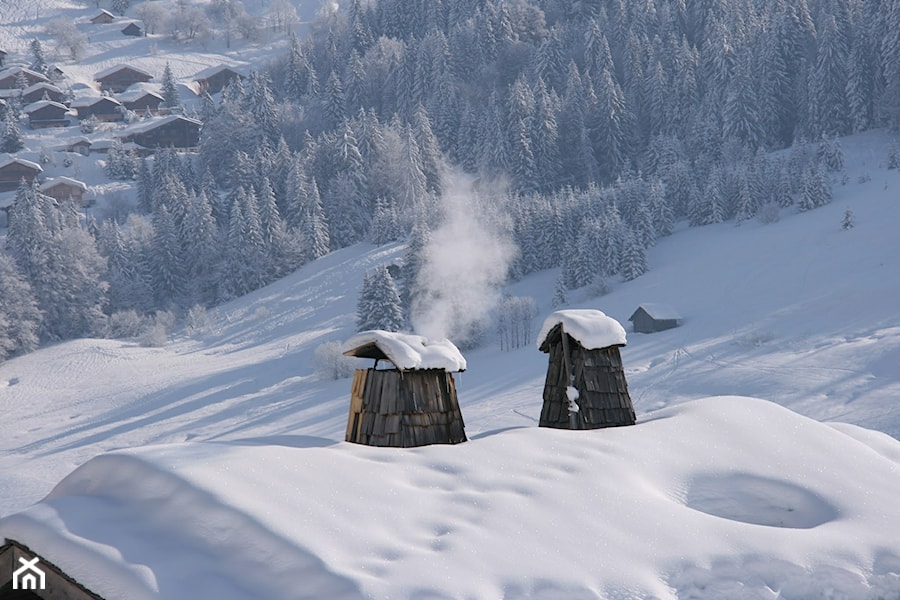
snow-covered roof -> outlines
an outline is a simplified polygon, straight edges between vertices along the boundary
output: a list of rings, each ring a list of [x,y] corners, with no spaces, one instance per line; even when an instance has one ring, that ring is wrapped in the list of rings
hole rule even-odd
[[[21,73],[29,75],[42,81],[47,81],[48,79],[45,75],[27,68],[19,66],[15,66],[0,70],[0,79],[4,79],[10,76],[15,76]]]
[[[357,333],[343,344],[342,351],[345,355],[377,359],[386,358],[401,370],[424,369],[442,369],[449,372],[464,371],[466,367],[466,361],[456,346],[447,339],[437,340],[429,340],[419,335],[373,330]]]
[[[554,312],[545,320],[538,336],[537,344],[538,348],[542,347],[553,329],[558,325],[562,325],[562,329],[586,349],[597,349],[626,344],[626,331],[618,321],[606,315],[601,311],[593,309],[569,309]]]
[[[139,73],[145,75],[150,78],[153,78],[153,75],[145,70],[130,64],[119,64],[98,72],[94,75],[94,79],[97,80],[102,79],[121,70],[128,69]]]
[[[670,305],[661,303],[642,303],[638,308],[638,310],[642,309],[652,318],[656,320],[680,320],[682,317],[675,308]],[[636,310],[628,320],[633,320],[634,316],[637,312]]]
[[[205,68],[197,73],[192,77],[196,81],[207,79],[222,71],[229,70],[239,74],[241,73],[236,68],[228,65],[221,64]]]
[[[59,185],[64,184],[81,189],[83,191],[87,191],[87,186],[84,182],[64,176],[59,176],[47,181],[40,186],[40,191],[45,191],[53,188]]]
[[[40,172],[43,172],[42,166],[37,163],[23,159],[13,156],[8,156],[5,158],[0,158],[0,169],[4,168],[11,164],[16,163],[25,166],[29,167]]]
[[[62,90],[58,87],[48,82],[38,82],[22,90],[22,94],[28,94],[35,91],[43,89],[49,91],[57,92],[62,94]]]
[[[62,109],[66,111],[70,110],[65,105],[54,101],[46,100],[42,100],[40,101],[34,102],[25,106],[22,110],[27,114],[34,112],[43,108],[47,106],[53,106]]]
[[[187,117],[183,115],[173,114],[164,117],[144,120],[129,126],[118,134],[118,138],[147,132],[169,123],[180,120],[189,122],[201,126],[202,122],[198,120]]]
[[[129,90],[116,95],[117,99],[122,102],[132,102],[140,99],[146,96],[150,95],[162,100],[163,96],[156,91],[144,88],[145,87],[136,87],[141,84],[135,84],[135,88]]]
[[[74,100],[71,104],[72,108],[83,108],[92,106],[103,100],[107,100],[117,104],[121,104],[118,99],[108,96],[85,96]]]

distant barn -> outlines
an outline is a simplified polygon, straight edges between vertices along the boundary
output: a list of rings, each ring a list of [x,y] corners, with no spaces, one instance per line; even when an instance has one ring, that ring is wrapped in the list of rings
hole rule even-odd
[[[66,127],[70,124],[67,115],[69,108],[57,102],[47,100],[43,100],[26,105],[22,110],[28,117],[30,129],[35,129],[53,127]]]
[[[144,148],[157,148],[170,147],[180,149],[194,148],[199,145],[200,130],[203,124],[199,121],[180,115],[169,115],[158,119],[149,119],[131,126],[124,130],[120,136],[124,142],[132,142]]]
[[[459,407],[455,384],[452,373],[465,370],[465,360],[454,345],[447,340],[431,342],[419,336],[379,331],[365,331],[349,339],[344,345],[344,355],[375,359],[373,368],[356,370],[352,386],[351,401],[345,441],[374,446],[391,447],[411,447],[435,444],[454,444],[466,441],[463,418]],[[378,369],[378,362],[384,360],[391,362],[394,368]]]
[[[619,348],[625,345],[625,331],[619,323],[598,310],[558,310],[546,319],[539,335],[539,349],[550,355],[543,396],[543,403],[539,426],[563,429],[594,429],[614,426],[633,425],[636,421],[635,413],[628,391]]]
[[[633,324],[633,331],[640,333],[651,333],[670,329],[678,326],[682,320],[681,315],[672,307],[668,305],[659,303],[644,303],[638,307],[629,319]]]
[[[108,24],[113,22],[116,18],[111,12],[105,9],[101,9],[99,13],[95,16],[90,19],[91,24]]]
[[[147,82],[153,79],[153,75],[146,71],[135,66],[123,64],[119,64],[94,74],[94,80],[101,84],[101,89],[111,91],[117,93],[125,91],[128,87],[136,83],[142,83]]]
[[[143,31],[141,27],[136,23],[132,22],[125,26],[121,31],[122,35],[137,37],[143,36]]]
[[[70,200],[77,205],[84,207],[91,205],[91,199],[86,196],[87,190],[87,186],[84,182],[64,176],[59,176],[41,184],[40,191],[44,194],[53,198],[61,203]]]
[[[217,93],[223,90],[231,81],[243,79],[243,75],[236,70],[225,65],[218,65],[202,70],[194,75],[194,79],[201,95],[205,92],[211,94]]]
[[[5,159],[0,159],[0,192],[11,191],[16,190],[23,179],[30,184],[42,173],[43,169],[39,164],[16,157],[10,157]]]

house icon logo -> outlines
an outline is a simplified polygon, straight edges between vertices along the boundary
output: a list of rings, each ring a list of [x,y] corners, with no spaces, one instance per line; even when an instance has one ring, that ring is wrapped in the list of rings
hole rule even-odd
[[[21,566],[13,572],[12,590],[45,590],[45,572],[36,566],[39,560],[37,557],[27,561],[24,557],[18,557]]]

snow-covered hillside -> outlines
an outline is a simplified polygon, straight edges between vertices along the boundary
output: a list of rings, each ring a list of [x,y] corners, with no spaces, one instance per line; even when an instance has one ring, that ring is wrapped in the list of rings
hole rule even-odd
[[[572,297],[572,306],[597,308],[624,323],[642,301],[673,304],[685,318],[682,327],[651,335],[630,333],[622,355],[639,422],[638,427],[575,433],[536,429],[547,357],[532,347],[502,353],[493,342],[466,353],[468,370],[457,377],[460,401],[471,442],[461,446],[406,450],[360,448],[343,444],[350,381],[320,381],[312,364],[317,346],[351,336],[356,293],[364,273],[401,257],[403,247],[359,245],[330,254],[275,284],[215,310],[209,330],[182,334],[163,348],[145,348],[132,341],[82,340],[52,346],[0,365],[0,515],[27,510],[0,522],[0,534],[28,543],[99,590],[128,590],[127,597],[194,597],[200,585],[224,598],[374,597],[694,597],[874,598],[900,596],[900,527],[894,507],[900,484],[900,443],[888,436],[855,426],[820,424],[759,400],[731,398],[735,395],[761,397],[815,419],[843,421],[900,437],[900,242],[892,225],[900,221],[900,174],[884,167],[889,137],[876,132],[842,140],[847,157],[847,184],[837,186],[834,203],[803,215],[784,212],[778,224],[727,224],[679,231],[649,251],[652,271],[600,298]],[[556,272],[548,270],[510,286],[511,294],[535,296],[542,317],[549,313]],[[849,207],[857,226],[844,232],[840,221]],[[299,568],[314,587],[297,590]]]

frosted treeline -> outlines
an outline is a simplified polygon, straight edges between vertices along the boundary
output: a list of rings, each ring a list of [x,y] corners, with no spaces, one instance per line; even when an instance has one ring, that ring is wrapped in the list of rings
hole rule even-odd
[[[490,228],[506,231],[519,247],[508,274],[515,278],[540,269],[562,267],[556,296],[590,283],[603,290],[609,278],[634,279],[647,270],[646,249],[683,219],[696,227],[728,220],[777,219],[778,209],[809,210],[831,201],[831,173],[842,170],[842,158],[837,136],[874,127],[900,125],[900,4],[869,0],[708,0],[623,2],[615,0],[453,0],[353,0],[343,9],[322,14],[305,39],[290,38],[287,48],[214,98],[205,96],[196,116],[203,121],[199,157],[163,152],[141,163],[118,147],[110,150],[111,176],[139,179],[140,211],[124,222],[95,225],[91,230],[105,264],[97,279],[109,286],[100,304],[102,311],[175,309],[214,304],[260,287],[323,253],[361,241],[413,240],[395,286],[407,316],[417,294],[420,239],[443,225],[446,172],[461,171],[472,177],[472,193],[506,208]],[[17,261],[20,276],[36,291],[43,285]],[[779,148],[792,148],[776,160],[765,153]]]

